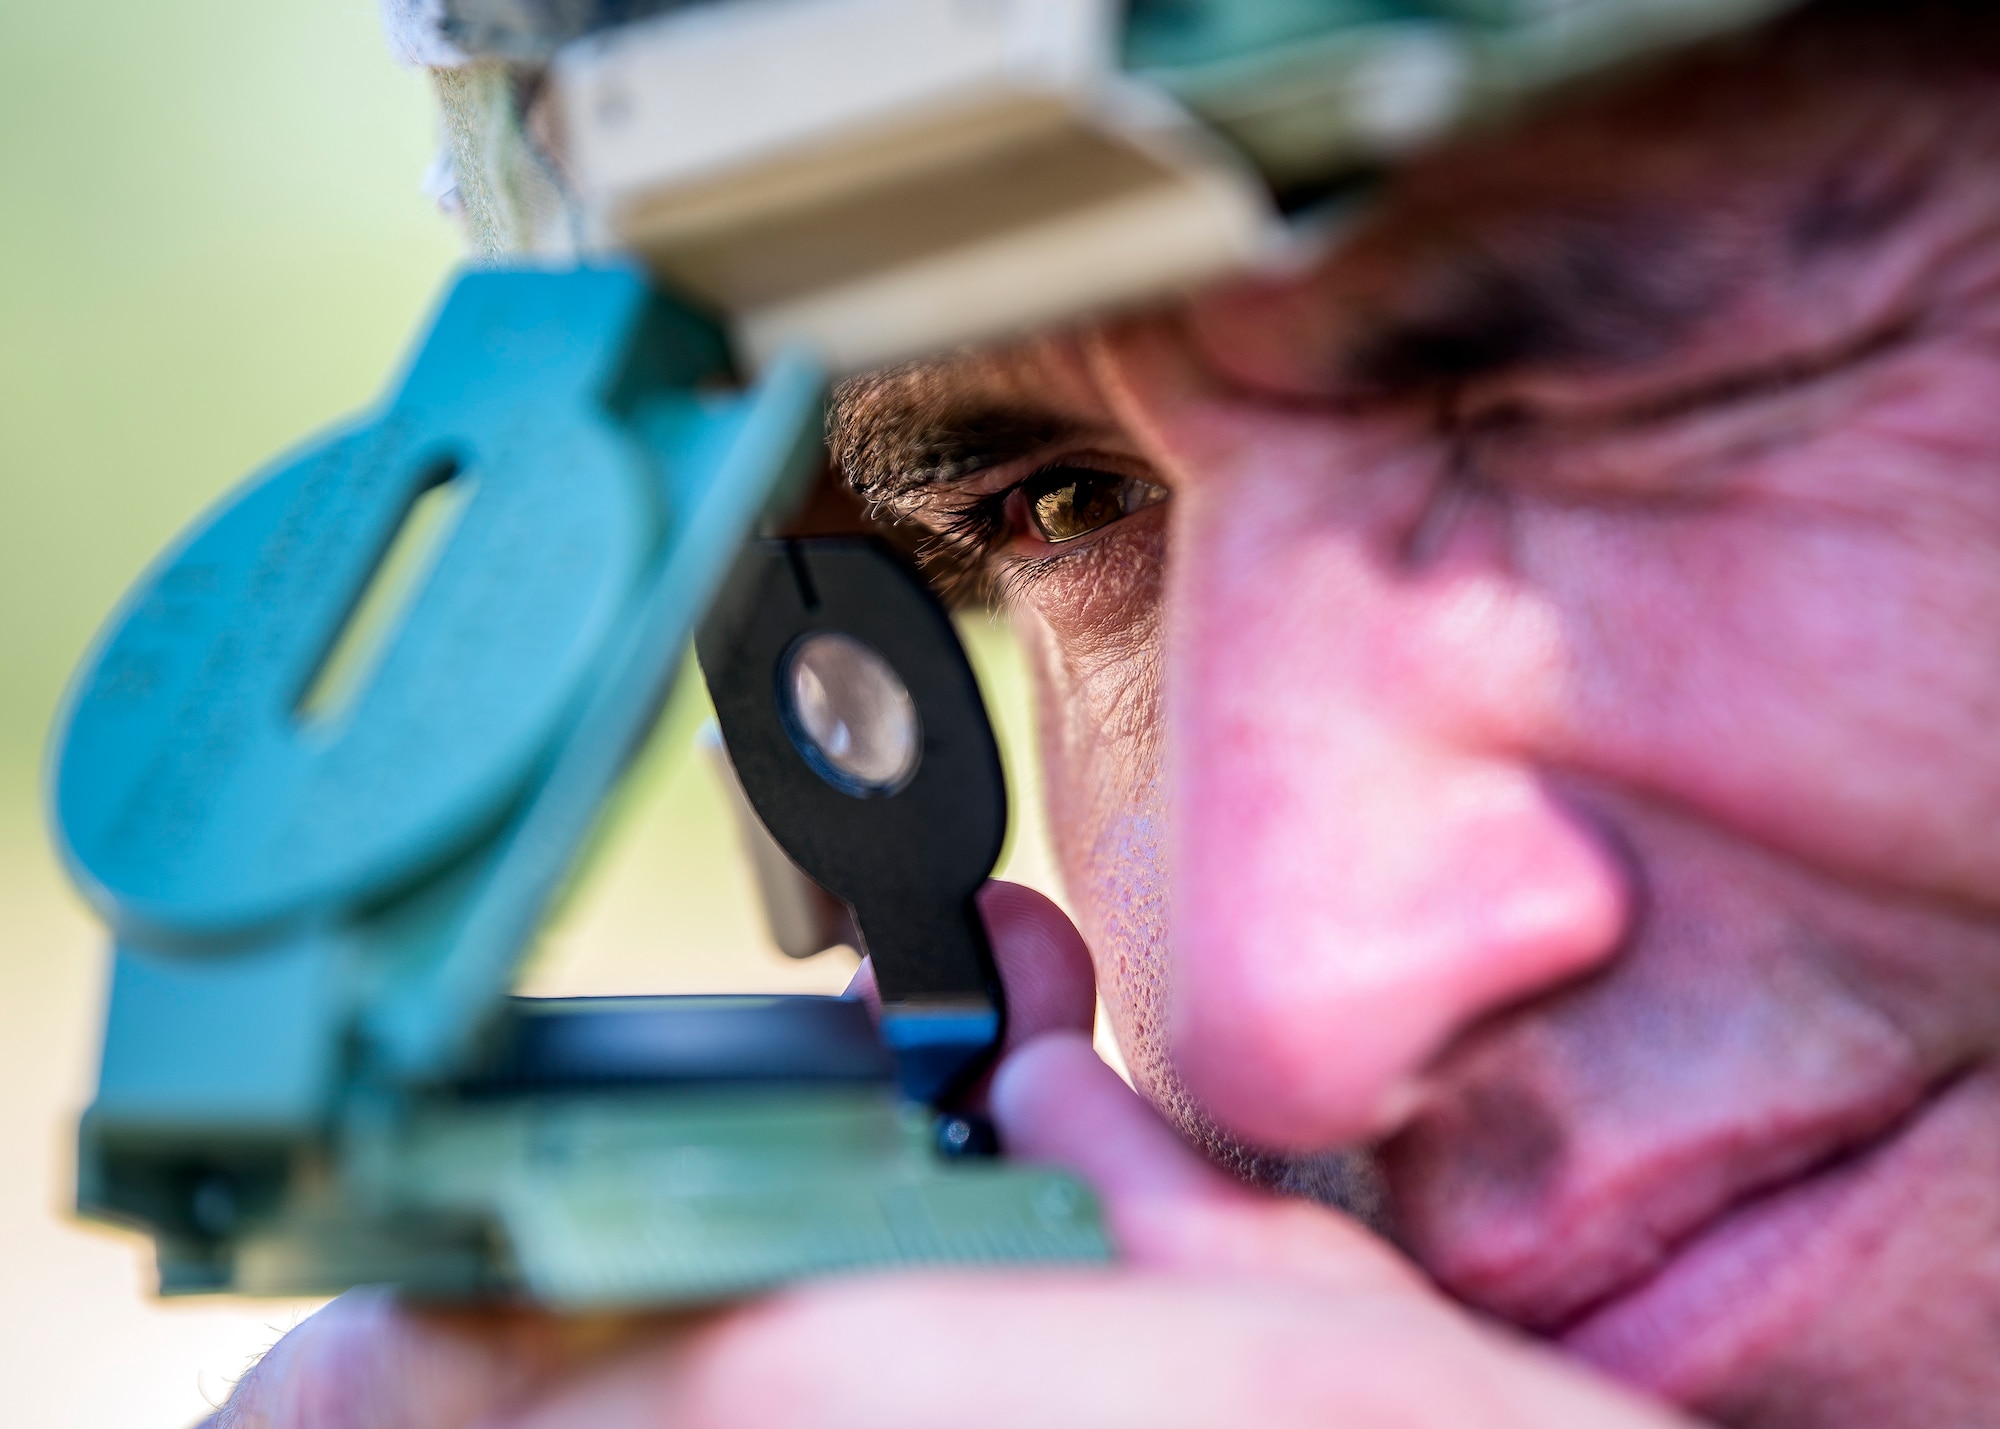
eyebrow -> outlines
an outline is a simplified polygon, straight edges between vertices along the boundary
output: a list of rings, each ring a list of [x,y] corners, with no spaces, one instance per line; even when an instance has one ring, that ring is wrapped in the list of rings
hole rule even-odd
[[[1611,221],[1568,216],[1545,229],[1502,235],[1498,242],[1462,232],[1438,237],[1400,300],[1361,317],[1333,375],[1336,384],[1360,395],[1387,397],[1437,391],[1534,365],[1632,366],[1656,358],[1727,305],[1749,273],[1739,256],[1703,242],[1702,224],[1673,216],[1624,214]]]
[[[1934,192],[1928,164],[1908,154],[1847,151],[1830,155],[1772,197],[1762,229],[1745,229],[1731,204],[1695,209],[1676,203],[1627,203],[1595,211],[1581,205],[1530,216],[1527,223],[1460,218],[1418,229],[1423,247],[1407,294],[1378,310],[1347,345],[1335,380],[1363,392],[1391,395],[1443,388],[1537,364],[1631,367],[1659,357],[1691,332],[1721,316],[1760,276],[1782,279],[1883,240],[1915,219]]]
[[[1616,212],[1556,212],[1543,222],[1482,227],[1480,215],[1431,226],[1395,300],[1356,313],[1323,380],[1328,404],[1438,398],[1477,380],[1535,366],[1631,368],[1655,359],[1726,311],[1757,276],[1805,266],[1877,240],[1920,208],[1925,186],[1903,173],[1890,182],[1855,183],[1850,169],[1841,182],[1816,181],[1775,204],[1764,246],[1745,243],[1730,214],[1622,205]],[[889,511],[907,508],[927,492],[1087,434],[1086,425],[1049,409],[974,394],[963,377],[964,358],[943,358],[852,379],[837,388],[828,412],[827,439],[837,469],[862,500]]]
[[[1387,400],[1441,391],[1515,367],[1546,361],[1635,361],[1655,353],[1694,320],[1686,294],[1669,295],[1642,282],[1638,254],[1599,247],[1569,249],[1556,262],[1510,263],[1468,251],[1441,263],[1438,278],[1418,286],[1408,302],[1370,317],[1342,347],[1328,400]],[[827,444],[837,470],[863,502],[894,512],[934,490],[1083,435],[1083,424],[1028,403],[991,400],[964,391],[949,358],[849,380],[836,389],[827,416]]]
[[[1326,374],[1329,402],[1394,400],[1438,392],[1510,369],[1542,362],[1632,363],[1657,354],[1724,300],[1714,277],[1666,260],[1668,223],[1627,221],[1612,225],[1562,225],[1563,232],[1520,235],[1509,253],[1455,231],[1435,235],[1403,300],[1357,316],[1333,370]],[[1083,423],[1029,403],[993,399],[966,390],[962,358],[943,358],[852,379],[836,388],[828,413],[827,440],[833,462],[855,494],[872,505],[895,512],[935,489],[1086,434]]]
[[[964,480],[986,469],[1042,451],[1083,435],[1088,428],[1074,419],[1029,404],[971,397],[954,390],[951,359],[855,378],[836,387],[827,417],[827,443],[835,465],[856,495],[871,505],[893,509],[928,489]]]

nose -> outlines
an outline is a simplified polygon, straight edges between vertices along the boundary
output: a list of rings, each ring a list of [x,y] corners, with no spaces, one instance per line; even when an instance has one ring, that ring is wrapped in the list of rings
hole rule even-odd
[[[1609,959],[1623,937],[1631,904],[1621,863],[1548,785],[1549,734],[1566,677],[1560,621],[1515,564],[1505,515],[1473,501],[1441,523],[1422,559],[1412,558],[1412,531],[1435,515],[1437,485],[1423,460],[1388,458],[1307,419],[1282,429],[1265,413],[1254,438],[1212,444],[1213,459],[1177,487],[1168,589],[1167,719],[1173,866],[1172,1034],[1175,1059],[1191,1090],[1221,1123],[1250,1142],[1280,1150],[1323,1147],[1385,1131],[1420,1098],[1422,1072],[1444,1047],[1483,1018],[1585,974]]]

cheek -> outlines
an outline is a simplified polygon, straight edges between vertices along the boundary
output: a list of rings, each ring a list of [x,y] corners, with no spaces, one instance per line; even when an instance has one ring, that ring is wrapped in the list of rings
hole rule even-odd
[[[1958,450],[1916,440],[1908,427],[1859,424],[1768,461],[1744,495],[1714,509],[1649,516],[1587,511],[1527,513],[1516,528],[1522,557],[1560,615],[1570,680],[1557,758],[1706,812],[1797,855],[1847,873],[1989,904],[2000,887],[2000,658],[2000,485]],[[2000,429],[1983,446],[2000,451]]]
[[[1695,1407],[1730,1423],[1896,1426],[1987,1423],[2000,1396],[2000,1360],[1992,1353],[2000,1311],[2000,1140],[2000,1088],[1989,1073],[1973,1076],[1911,1134],[1903,1151],[1908,1196],[1893,1223],[1867,1227],[1854,1245],[1834,1252],[1854,1255],[1861,1292],[1824,1304],[1810,1287],[1810,1274],[1780,1275],[1768,1294],[1812,1301],[1802,1332],[1777,1345],[1747,1386]]]
[[[1046,811],[1068,894],[1096,965],[1099,988],[1128,1064],[1143,1086],[1158,1083],[1165,1010],[1165,941],[1164,808],[1160,777],[1158,604],[1165,538],[1156,521],[1149,528],[1121,534],[1043,577],[1016,598],[1013,616],[1036,678]]]

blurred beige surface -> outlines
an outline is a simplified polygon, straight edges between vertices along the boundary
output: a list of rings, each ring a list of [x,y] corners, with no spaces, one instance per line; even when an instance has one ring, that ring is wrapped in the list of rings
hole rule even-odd
[[[69,1220],[71,1124],[90,1091],[101,993],[102,936],[59,872],[40,822],[39,751],[64,679],[124,587],[200,507],[285,445],[372,398],[456,257],[456,237],[418,191],[433,146],[424,82],[386,59],[370,0],[185,0],[173,5],[0,0],[0,806],[0,1344],[0,1424],[174,1429],[199,1419],[244,1368],[309,1306],[152,1300],[145,1242]],[[678,699],[590,869],[544,939],[531,978],[537,992],[839,987],[853,964],[843,953],[791,964],[764,945],[719,784],[686,745],[703,712],[697,690]],[[974,621],[973,650],[1007,734],[1020,807],[1035,807],[1021,737],[1028,717],[1017,652],[998,627]],[[1007,871],[1049,887],[1038,822],[1018,819]]]

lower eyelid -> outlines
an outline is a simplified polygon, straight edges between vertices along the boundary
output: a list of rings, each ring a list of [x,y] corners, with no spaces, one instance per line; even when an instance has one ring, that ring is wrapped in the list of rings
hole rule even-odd
[[[1142,569],[1156,571],[1165,556],[1164,535],[1155,521],[1118,520],[1072,543],[1025,550],[1013,545],[995,552],[987,567],[992,588],[1004,604],[1019,599],[1040,602],[1033,606],[1053,618],[1075,620],[1089,612],[1089,619],[1101,622],[1106,604],[1122,605]],[[1050,582],[1046,596],[1030,595],[1044,582]]]
[[[1804,389],[1770,396],[1757,406],[1739,405],[1688,414],[1672,422],[1633,428],[1617,428],[1487,446],[1473,455],[1484,476],[1510,488],[1590,500],[1706,500],[1727,494],[1772,455],[1821,436],[1836,418],[1851,415],[1859,400],[1854,394]]]

